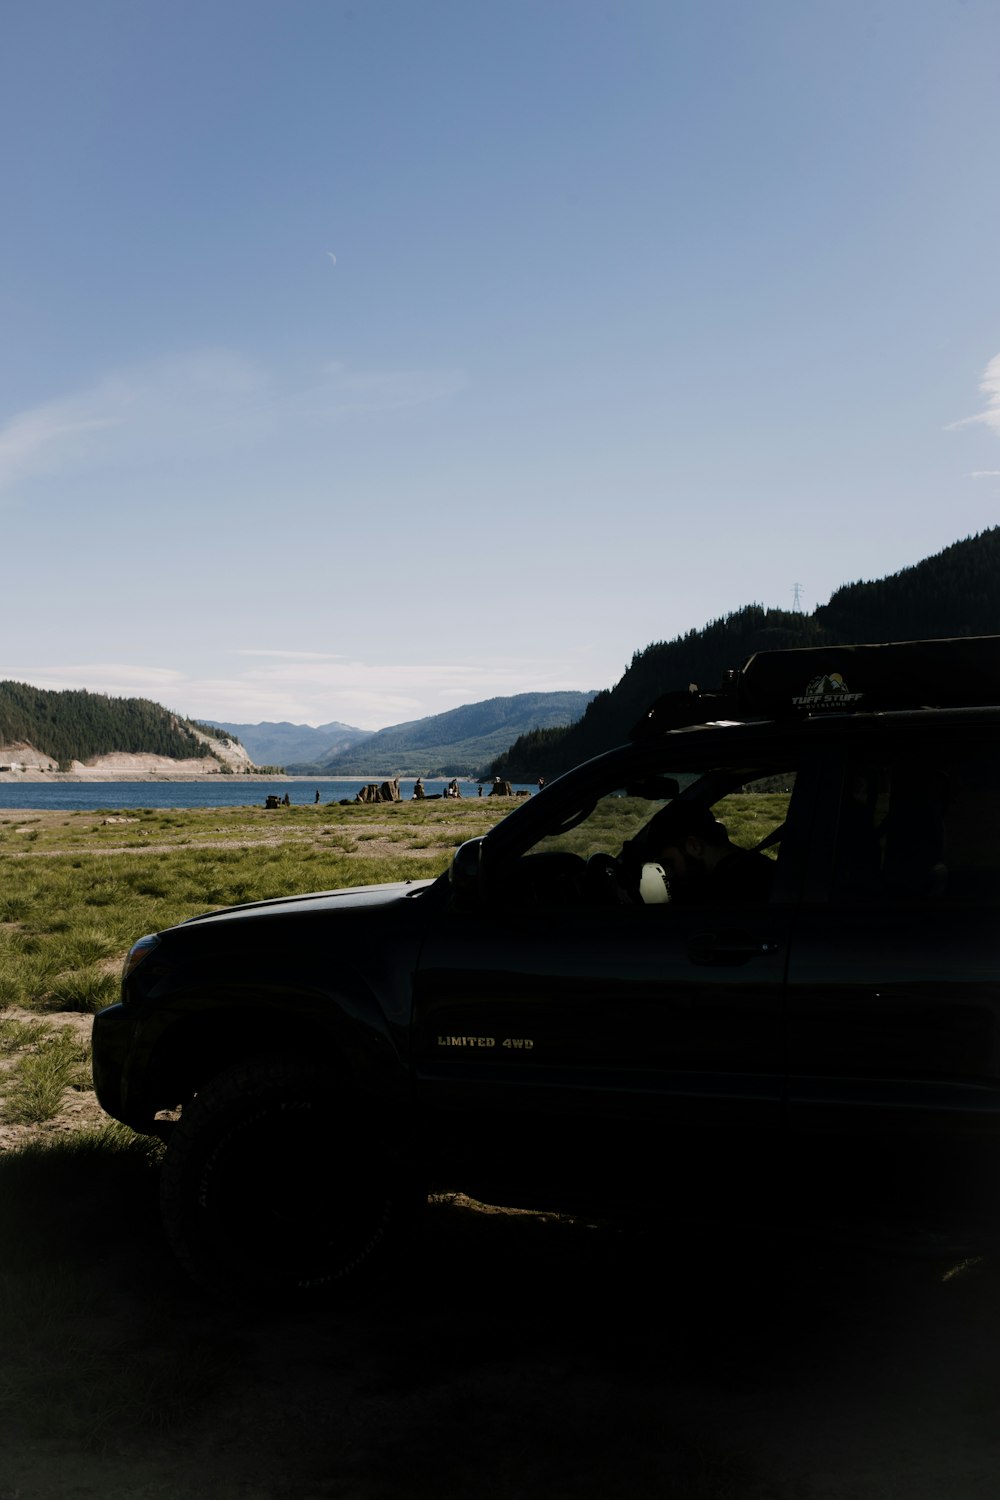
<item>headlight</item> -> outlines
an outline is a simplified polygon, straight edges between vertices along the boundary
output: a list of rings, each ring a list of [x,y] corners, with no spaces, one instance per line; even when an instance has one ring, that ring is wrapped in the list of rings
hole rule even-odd
[[[133,944],[126,957],[122,973],[122,979],[123,983],[160,943],[160,937],[154,933],[142,937]]]

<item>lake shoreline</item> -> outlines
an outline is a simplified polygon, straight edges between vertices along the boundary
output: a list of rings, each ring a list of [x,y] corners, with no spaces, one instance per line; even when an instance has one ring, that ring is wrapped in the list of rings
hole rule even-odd
[[[162,809],[183,809],[265,806],[269,798],[293,806],[355,802],[365,785],[381,786],[389,777],[374,775],[353,777],[295,776],[162,772],[125,777],[97,777],[88,773],[68,772],[0,775],[0,810],[52,810],[75,811],[142,807]],[[477,800],[493,794],[493,787],[468,777],[457,778],[460,801]],[[423,780],[428,799],[444,797],[450,778],[427,777]],[[410,801],[414,794],[416,777],[399,776],[400,801]],[[511,791],[518,796],[528,795],[538,788],[517,786]]]
[[[311,776],[280,773],[235,773],[123,772],[116,773],[104,771],[91,773],[26,771],[22,772],[0,772],[0,787],[27,784],[51,784],[180,783],[209,783],[246,784],[279,782],[298,783],[350,782],[363,785],[397,778],[395,773],[376,773],[366,776],[331,775],[326,773]],[[456,778],[460,783],[476,785],[478,777],[461,775]],[[412,780],[414,775],[399,773],[398,780]],[[441,776],[431,780],[448,780],[452,778]]]

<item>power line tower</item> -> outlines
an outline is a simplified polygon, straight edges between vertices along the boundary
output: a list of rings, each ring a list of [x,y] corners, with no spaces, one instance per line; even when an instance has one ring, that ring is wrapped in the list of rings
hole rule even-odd
[[[802,590],[803,586],[797,582],[793,586],[793,610],[801,613],[802,603]]]

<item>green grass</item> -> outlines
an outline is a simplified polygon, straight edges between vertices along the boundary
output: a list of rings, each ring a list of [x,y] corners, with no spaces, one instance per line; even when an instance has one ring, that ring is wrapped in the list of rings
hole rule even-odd
[[[48,995],[50,1004],[59,1010],[86,1013],[93,1013],[116,1001],[119,985],[119,971],[117,966],[112,972],[94,967],[81,968],[58,976],[51,984]]]
[[[36,1045],[51,1029],[47,1022],[39,1020],[26,1021],[6,1016],[0,1016],[0,1055],[15,1053]]]
[[[114,1000],[121,963],[130,944],[145,932],[160,930],[211,908],[342,886],[433,877],[445,868],[457,843],[486,831],[507,809],[483,807],[478,803],[303,806],[271,812],[259,807],[155,812],[139,809],[77,813],[70,819],[32,819],[30,846],[21,835],[15,855],[5,843],[0,855],[0,1006],[90,1012]],[[372,853],[373,845],[392,844],[392,854]],[[137,823],[105,823],[111,817],[136,817]],[[0,829],[29,826],[23,818]]]
[[[741,792],[724,798],[716,805],[715,812],[717,819],[724,824],[733,843],[741,847],[754,847],[784,822],[790,799],[789,792]]]
[[[39,1124],[51,1119],[58,1113],[68,1089],[75,1084],[85,1087],[89,1080],[83,1075],[89,1050],[80,1044],[69,1029],[42,1031],[19,1055],[11,1075],[5,1082],[5,1096],[2,1113],[5,1122],[11,1124]]]
[[[75,814],[71,819],[20,819],[0,826],[29,828],[31,842],[22,834],[15,854],[4,844],[0,854],[0,1006],[92,1012],[113,1000],[121,961],[132,942],[145,932],[160,930],[209,909],[317,890],[433,877],[446,868],[457,844],[486,832],[509,808],[478,799],[418,804],[296,806],[271,811],[256,807],[158,812],[136,809]],[[649,814],[649,803],[633,798],[606,798],[583,825],[558,839],[560,847],[616,850]],[[745,793],[725,799],[718,810],[737,844],[754,844],[782,820],[787,793]],[[136,823],[106,823],[107,817],[135,817]]]

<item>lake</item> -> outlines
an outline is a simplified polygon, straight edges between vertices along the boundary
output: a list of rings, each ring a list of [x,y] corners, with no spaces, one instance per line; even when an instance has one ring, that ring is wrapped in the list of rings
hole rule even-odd
[[[364,779],[252,780],[236,775],[223,775],[211,781],[187,782],[124,781],[0,783],[0,809],[93,811],[101,809],[148,808],[154,809],[262,806],[267,795],[288,796],[293,805],[313,804],[318,789],[322,803],[338,802],[344,798],[354,799]],[[449,780],[424,779],[425,791],[429,796],[443,792]],[[400,779],[400,794],[405,801],[412,798],[414,778]],[[479,795],[477,783],[460,781],[463,799]],[[536,787],[515,783],[514,790],[535,791]],[[483,786],[483,797],[489,796],[489,783]]]

